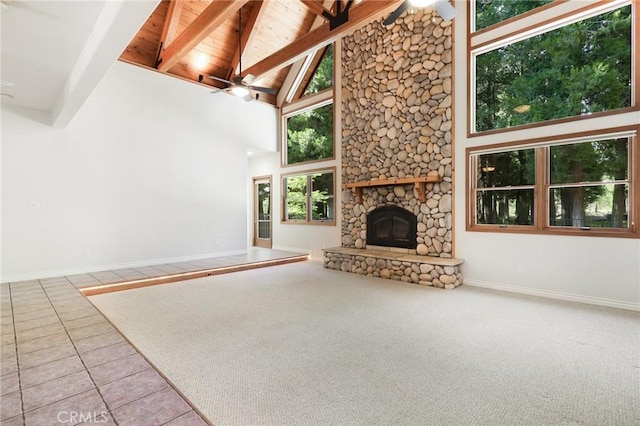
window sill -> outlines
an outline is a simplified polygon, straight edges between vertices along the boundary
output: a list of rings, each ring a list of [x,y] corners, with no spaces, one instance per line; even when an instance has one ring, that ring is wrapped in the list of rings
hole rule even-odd
[[[334,220],[328,221],[330,220],[324,221],[315,221],[295,220],[282,220],[280,223],[284,225],[301,225],[324,226],[336,226],[336,221]]]
[[[521,234],[544,235],[581,236],[617,238],[640,238],[640,233],[634,231],[630,229],[606,229],[598,228],[582,229],[578,228],[548,227],[538,229],[532,226],[514,225],[499,226],[499,225],[469,225],[465,228],[469,232],[513,233]]]

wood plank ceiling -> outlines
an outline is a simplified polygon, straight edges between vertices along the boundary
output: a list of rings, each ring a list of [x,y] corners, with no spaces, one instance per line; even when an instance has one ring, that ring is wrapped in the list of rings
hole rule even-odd
[[[363,0],[357,1],[305,0],[163,0],[154,11],[121,55],[120,60],[142,66],[199,84],[222,89],[226,84],[208,77],[213,76],[227,80],[239,76],[244,77],[251,72],[259,78],[252,84],[280,90],[294,64],[320,48],[374,20],[383,17],[398,6],[401,0]],[[260,101],[276,105],[278,96],[256,91]],[[346,8],[349,20],[340,25],[330,25],[333,16],[340,15]],[[240,61],[243,69],[240,76]]]

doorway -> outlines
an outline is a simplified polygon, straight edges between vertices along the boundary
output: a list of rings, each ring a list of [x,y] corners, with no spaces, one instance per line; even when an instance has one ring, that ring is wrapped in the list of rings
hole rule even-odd
[[[271,176],[253,178],[254,186],[254,220],[253,245],[259,247],[272,248],[272,195],[271,187],[272,185]]]

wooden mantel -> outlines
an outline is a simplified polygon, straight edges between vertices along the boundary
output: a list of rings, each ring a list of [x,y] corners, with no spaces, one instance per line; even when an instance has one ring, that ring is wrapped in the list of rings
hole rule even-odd
[[[426,176],[413,177],[393,179],[372,180],[343,184],[342,187],[348,189],[353,189],[357,203],[362,203],[362,188],[380,186],[390,186],[414,184],[420,201],[426,202],[425,183],[436,183],[441,181],[443,179],[435,172],[431,172]]]

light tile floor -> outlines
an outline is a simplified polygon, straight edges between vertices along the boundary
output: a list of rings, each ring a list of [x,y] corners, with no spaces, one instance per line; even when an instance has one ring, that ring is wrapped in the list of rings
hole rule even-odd
[[[1,345],[0,402],[0,425],[21,425],[76,424],[95,423],[109,425],[204,425],[208,423],[181,395],[121,334],[91,303],[78,289],[84,287],[207,269],[211,269],[293,257],[300,254],[272,250],[250,248],[247,254],[185,262],[99,272],[27,281],[4,283],[0,286]]]

